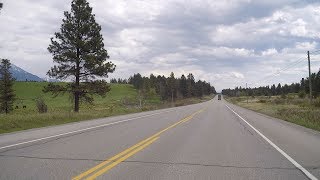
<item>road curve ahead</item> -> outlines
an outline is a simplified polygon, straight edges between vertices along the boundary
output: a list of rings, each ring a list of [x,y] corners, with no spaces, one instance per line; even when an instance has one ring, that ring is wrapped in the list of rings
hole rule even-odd
[[[220,101],[216,98],[205,103],[173,108],[88,121],[1,135],[0,140],[0,179],[131,179],[229,179],[241,179],[245,180],[266,179],[311,179],[315,180],[320,178],[320,133],[315,131],[257,113],[228,103],[224,100]]]

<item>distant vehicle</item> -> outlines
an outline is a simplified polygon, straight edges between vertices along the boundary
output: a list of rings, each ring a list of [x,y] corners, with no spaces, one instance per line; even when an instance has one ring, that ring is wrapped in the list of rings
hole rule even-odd
[[[218,96],[218,100],[221,100],[221,95],[219,94]]]

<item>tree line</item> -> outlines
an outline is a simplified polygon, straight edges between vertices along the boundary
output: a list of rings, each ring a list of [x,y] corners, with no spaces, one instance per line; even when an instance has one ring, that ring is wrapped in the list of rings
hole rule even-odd
[[[128,80],[127,79],[117,78],[119,79],[113,78],[111,78],[110,81],[110,83],[114,83],[117,84],[115,83],[120,84],[128,84]]]
[[[176,78],[172,71],[169,77],[165,77],[164,75],[160,75],[156,76],[152,74],[148,77],[143,76],[139,73],[135,74],[128,79],[127,83],[132,84],[134,88],[138,89],[142,96],[146,96],[150,94],[156,94],[160,96],[162,100],[166,100],[170,99],[172,100],[184,98],[195,97],[201,97],[205,95],[209,95],[216,92],[215,88],[209,83],[205,81],[200,80],[196,81],[192,72],[186,76],[182,74],[180,78]],[[125,81],[121,80],[120,83]]]
[[[276,85],[274,84],[270,86],[262,86],[253,88],[249,88],[247,89],[240,86],[233,89],[226,89],[222,90],[222,94],[224,95],[233,96],[243,96],[247,95],[252,96],[266,96],[285,95],[291,93],[299,93],[299,96],[303,97],[310,92],[309,82],[309,78],[302,78],[299,83],[285,84],[281,85],[280,83]],[[320,94],[320,69],[319,72],[311,74],[312,92],[313,97],[315,98],[319,96]]]

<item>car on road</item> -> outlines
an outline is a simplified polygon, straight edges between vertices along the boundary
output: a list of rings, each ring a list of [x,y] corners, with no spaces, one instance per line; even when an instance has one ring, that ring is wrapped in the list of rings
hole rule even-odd
[[[221,95],[219,94],[218,96],[218,100],[221,100]]]

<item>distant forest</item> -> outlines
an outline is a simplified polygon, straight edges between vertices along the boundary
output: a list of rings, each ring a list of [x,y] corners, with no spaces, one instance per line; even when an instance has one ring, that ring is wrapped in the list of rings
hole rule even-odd
[[[172,72],[169,77],[165,77],[164,75],[160,76],[160,75],[156,76],[152,74],[148,77],[144,77],[139,74],[135,74],[128,79],[111,79],[109,83],[132,84],[139,92],[139,93],[145,96],[156,94],[160,96],[162,100],[175,99],[187,98],[192,97],[201,97],[205,95],[209,95],[217,92],[216,91],[215,88],[208,83],[209,82],[199,80],[195,81],[194,75],[190,73],[187,76],[183,75],[179,78],[176,78],[173,72]]]
[[[303,97],[310,92],[309,83],[309,78],[302,78],[300,82],[301,83],[293,83],[290,85],[286,84],[282,85],[280,83],[277,85],[274,84],[270,86],[263,86],[255,88],[249,88],[246,92],[246,88],[241,87],[237,87],[234,89],[226,89],[222,90],[222,94],[224,95],[233,96],[243,96],[247,94],[248,93],[249,96],[270,96],[281,95],[285,95],[289,93],[299,93],[299,97]],[[315,98],[316,97],[320,96],[320,71],[317,73],[312,73],[311,77],[312,87],[312,94]]]

